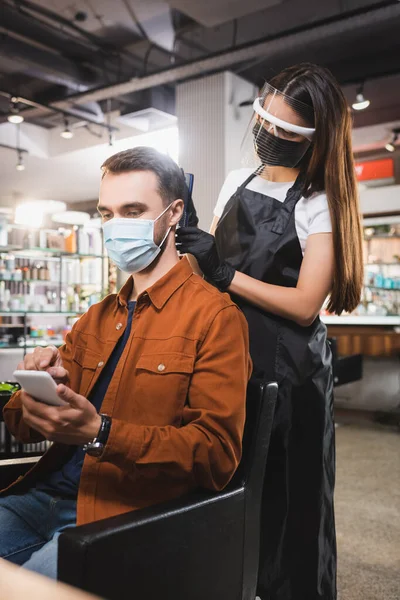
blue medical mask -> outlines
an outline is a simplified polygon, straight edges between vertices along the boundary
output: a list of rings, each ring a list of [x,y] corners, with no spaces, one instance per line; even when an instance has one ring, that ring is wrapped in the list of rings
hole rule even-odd
[[[170,207],[172,203],[154,220],[143,219],[119,218],[113,218],[103,224],[104,244],[108,255],[113,262],[123,271],[131,273],[137,273],[147,268],[155,259],[159,255],[161,248],[167,237],[171,229],[169,228],[159,246],[154,241],[154,223],[164,215]]]

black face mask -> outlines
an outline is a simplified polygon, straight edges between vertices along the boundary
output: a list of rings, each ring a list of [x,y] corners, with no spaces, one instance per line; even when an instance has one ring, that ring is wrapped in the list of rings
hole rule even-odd
[[[274,166],[279,166],[291,168],[297,167],[310,146],[310,142],[307,139],[301,142],[295,142],[277,137],[266,130],[258,121],[253,127],[254,143],[256,151],[263,165]]]

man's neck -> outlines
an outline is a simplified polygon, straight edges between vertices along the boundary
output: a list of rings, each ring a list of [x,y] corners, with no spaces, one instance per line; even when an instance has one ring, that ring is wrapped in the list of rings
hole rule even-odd
[[[137,299],[139,295],[149,288],[170,271],[179,261],[178,253],[177,253],[175,245],[175,238],[174,231],[171,231],[165,243],[165,249],[147,269],[133,275],[133,283],[134,283],[130,299],[132,301]]]

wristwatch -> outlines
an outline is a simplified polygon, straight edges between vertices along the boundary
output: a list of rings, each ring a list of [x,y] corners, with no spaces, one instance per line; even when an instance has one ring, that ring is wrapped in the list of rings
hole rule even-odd
[[[94,439],[83,446],[83,450],[90,456],[99,457],[102,453],[107,442],[111,427],[112,420],[110,416],[104,414],[100,414],[101,418],[101,425],[99,431],[97,435]]]

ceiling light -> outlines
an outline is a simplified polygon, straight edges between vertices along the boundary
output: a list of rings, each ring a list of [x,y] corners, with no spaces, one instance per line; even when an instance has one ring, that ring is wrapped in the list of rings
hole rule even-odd
[[[16,103],[15,102],[11,102],[10,107],[10,113],[7,117],[7,120],[11,123],[15,124],[19,124],[23,122],[24,121],[24,117],[19,113],[19,110]]]
[[[25,170],[25,166],[23,162],[23,159],[22,152],[18,150],[17,151],[18,158],[16,166],[16,170],[21,171]]]
[[[14,223],[20,225],[25,225],[31,227],[40,227],[43,222],[43,212],[37,209],[34,203],[24,203],[17,206],[15,210],[15,216]]]
[[[74,134],[73,133],[69,128],[69,124],[67,119],[65,119],[64,122],[65,126],[64,130],[60,133],[61,137],[65,139],[70,139],[72,138]]]
[[[38,200],[36,201],[28,201],[17,205],[15,211],[15,218],[14,220],[16,224],[25,225],[29,225],[33,227],[40,227],[42,224],[44,215],[58,211],[62,211],[66,209],[66,203],[61,201],[53,200]]]
[[[7,118],[9,122],[15,124],[19,124],[23,122],[24,120],[24,118],[19,114],[9,114]]]
[[[52,215],[52,221],[57,223],[73,225],[83,225],[90,220],[90,215],[83,211],[66,211],[58,213]]]
[[[252,98],[247,100],[246,100],[239,103],[238,106],[239,107],[243,107],[252,106],[254,103],[254,98]]]
[[[362,85],[357,89],[356,100],[352,105],[353,110],[363,110],[367,108],[370,104],[369,100],[365,99],[363,92],[363,85]]]
[[[386,150],[390,152],[394,152],[396,149],[396,141],[398,140],[400,133],[400,128],[396,128],[392,130],[391,136],[389,140],[386,144],[385,146]]]

